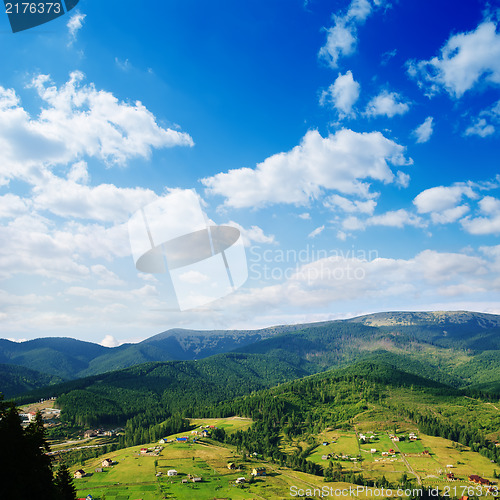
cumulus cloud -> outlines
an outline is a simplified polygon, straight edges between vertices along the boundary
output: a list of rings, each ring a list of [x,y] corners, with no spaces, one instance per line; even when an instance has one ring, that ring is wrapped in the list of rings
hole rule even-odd
[[[487,122],[485,118],[477,118],[472,125],[468,127],[465,131],[465,135],[469,136],[470,135],[476,135],[483,138],[493,134],[495,131],[495,127]]]
[[[326,29],[327,37],[325,44],[319,51],[319,57],[323,59],[333,68],[337,67],[339,58],[353,54],[356,48],[357,42],[357,26],[363,24],[372,11],[372,4],[367,0],[352,0],[345,14],[333,15],[334,25]],[[376,7],[380,2],[375,2]]]
[[[500,200],[491,196],[485,196],[478,202],[480,215],[476,217],[467,217],[461,221],[463,227],[470,233],[476,235],[500,234]]]
[[[390,92],[384,90],[384,91],[372,99],[368,104],[365,112],[367,116],[380,116],[384,115],[390,118],[396,115],[402,115],[409,111],[409,104],[405,102],[400,101],[401,97],[398,93]]]
[[[417,143],[423,143],[428,142],[433,132],[433,117],[428,116],[422,124],[417,127],[413,132]]]
[[[229,226],[233,226],[239,229],[242,236],[244,246],[248,247],[253,243],[274,244],[276,243],[274,235],[266,235],[263,230],[263,229],[258,226],[254,225],[249,228],[245,228],[241,225],[231,220],[228,224]]]
[[[0,88],[0,148],[2,152],[2,162],[0,166],[0,186],[13,178],[19,178],[32,183],[38,182],[41,169],[82,161],[85,156],[101,160],[108,164],[125,164],[130,158],[149,158],[153,148],[163,148],[177,146],[193,146],[193,140],[188,134],[159,126],[154,115],[139,101],[131,104],[119,101],[112,93],[96,89],[93,84],[83,85],[84,74],[78,72],[72,72],[68,82],[59,87],[53,85],[48,75],[40,75],[34,78],[30,86],[36,90],[42,102],[42,107],[38,116],[32,116],[20,103],[19,97],[13,89]]]
[[[264,206],[273,203],[293,203],[299,205],[305,205],[312,199],[319,197],[324,190],[334,190],[343,194],[350,194],[366,198],[373,197],[368,179],[388,183],[395,183],[397,178],[392,171],[390,165],[400,166],[412,163],[404,155],[405,151],[404,147],[385,137],[380,132],[358,133],[348,129],[343,129],[324,138],[315,130],[307,132],[300,144],[288,152],[276,154],[266,159],[254,169],[242,168],[219,174],[202,180],[209,194],[226,197],[225,205],[235,208]]]
[[[0,218],[11,218],[16,217],[20,215],[25,214],[29,211],[31,204],[31,200],[27,199],[20,198],[20,197],[11,193],[7,193],[7,194],[0,196]]]
[[[106,335],[102,341],[99,344],[105,347],[111,348],[119,346],[120,344],[116,338],[114,336],[110,335]]]
[[[364,230],[368,227],[373,226],[381,226],[398,228],[402,228],[406,226],[421,227],[425,227],[425,224],[420,217],[403,209],[399,209],[372,216],[362,219],[356,216],[350,216],[342,221],[342,229],[349,231],[353,231]]]
[[[337,110],[341,118],[353,115],[353,107],[359,97],[360,89],[360,84],[353,79],[352,71],[347,71],[344,75],[340,74],[332,85],[330,85],[327,91],[323,91],[320,98],[320,104],[324,106],[329,104]]]
[[[500,85],[500,36],[497,32],[497,26],[492,20],[485,20],[475,30],[465,33],[461,33],[451,36],[440,51],[439,55],[427,60],[408,62],[408,70],[410,75],[431,95],[441,90],[446,90],[453,98],[460,98],[463,94],[471,89],[480,82],[490,85]]]
[[[345,197],[335,194],[333,194],[325,199],[324,204],[325,207],[333,209],[339,208],[345,212],[352,213],[357,212],[372,215],[377,204],[377,202],[372,199],[364,201],[362,200],[351,200]]]
[[[470,255],[459,253],[424,250],[413,257],[406,259],[397,259],[377,257],[373,259],[365,259],[354,256],[350,258],[337,255],[324,258],[301,266],[283,282],[261,288],[245,289],[227,299],[236,307],[258,310],[288,306],[297,310],[318,307],[327,307],[340,301],[356,301],[379,300],[382,296],[386,302],[396,299],[400,301],[414,300],[420,297],[444,298],[452,296],[457,297],[496,291],[500,291],[498,256],[494,254]]]
[[[156,199],[157,195],[151,189],[137,188],[120,188],[112,184],[100,184],[96,186],[83,185],[71,179],[76,177],[80,179],[85,178],[85,174],[81,166],[77,168],[73,167],[70,172],[69,179],[64,179],[47,172],[42,179],[33,189],[33,202],[35,209],[43,211],[49,211],[54,214],[65,218],[84,219],[105,222],[123,222],[127,220],[130,214]]]
[[[476,194],[470,186],[462,184],[457,184],[452,186],[439,186],[427,189],[418,194],[413,201],[413,202],[416,207],[418,212],[422,214],[436,212],[440,212],[454,208],[460,203],[464,196],[473,199],[477,198]]]

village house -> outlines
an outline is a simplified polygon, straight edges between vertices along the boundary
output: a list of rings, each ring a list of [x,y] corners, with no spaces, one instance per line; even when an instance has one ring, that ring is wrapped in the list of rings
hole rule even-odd
[[[202,480],[202,478],[200,477],[192,477],[191,480],[193,483],[197,482],[201,482]]]
[[[113,464],[113,460],[108,458],[102,461],[102,466],[105,467],[109,467]]]
[[[455,473],[447,473],[446,476],[447,480],[450,481],[456,481],[457,479],[454,474]]]
[[[145,448],[141,448],[140,451],[141,454],[147,454],[148,452],[149,451]]]
[[[86,476],[86,474],[84,470],[80,469],[74,472],[74,478],[81,478]]]
[[[478,484],[483,485],[485,486],[490,485],[490,481],[477,475],[470,475],[468,479],[472,482]]]
[[[410,433],[409,436],[409,440],[412,441],[416,441],[418,438],[414,433]]]
[[[204,429],[201,433],[202,437],[208,437],[210,436],[210,432],[208,430]]]
[[[103,471],[102,467],[98,468],[95,469],[95,473],[102,473]]]
[[[399,442],[400,440],[401,439],[397,436],[393,436],[392,435],[391,440],[395,442]]]
[[[232,462],[231,462],[227,464],[227,468],[230,469],[235,469],[235,464]]]
[[[179,475],[178,474],[177,470],[173,469],[167,471],[167,476],[171,477],[175,476]]]
[[[188,437],[177,437],[176,440],[178,442],[186,442],[188,441]]]
[[[266,474],[266,469],[263,467],[256,467],[258,468],[253,468],[252,472],[250,473],[254,476],[265,476]]]
[[[245,482],[246,482],[246,478],[244,477],[241,477],[237,478],[235,482],[237,483],[235,484],[241,484]]]

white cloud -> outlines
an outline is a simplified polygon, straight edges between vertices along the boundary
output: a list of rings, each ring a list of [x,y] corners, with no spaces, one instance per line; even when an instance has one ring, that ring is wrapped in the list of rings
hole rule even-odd
[[[446,187],[444,186],[439,186],[427,189],[418,194],[413,201],[419,213],[441,212],[456,207],[460,202],[464,196],[474,199],[477,197],[471,187],[466,185],[457,184],[455,185]]]
[[[398,171],[396,177],[396,184],[400,187],[405,188],[409,186],[410,179],[410,175],[401,171]]]
[[[363,181],[370,179],[387,183],[395,182],[396,178],[389,165],[404,165],[412,162],[404,157],[404,147],[384,137],[380,132],[358,133],[348,129],[342,129],[324,139],[317,131],[310,131],[305,135],[300,144],[287,153],[276,154],[266,159],[254,169],[248,168],[235,169],[202,180],[209,194],[226,197],[225,205],[236,208],[257,207],[273,203],[293,203],[299,205],[307,204],[311,199],[318,198],[324,190],[333,190],[345,194],[352,194],[362,197],[372,197],[369,183]]]
[[[366,308],[369,300],[377,304],[382,297],[387,304],[396,301],[400,304],[410,301],[414,302],[422,297],[431,300],[452,296],[469,298],[475,294],[500,292],[500,271],[496,256],[485,258],[481,256],[425,250],[408,259],[395,259],[378,257],[372,260],[334,256],[303,265],[284,282],[262,288],[244,289],[228,298],[232,306],[250,310],[259,310],[261,314],[267,309],[275,310],[279,307],[290,307],[296,311],[318,307],[328,307],[334,304],[350,302],[362,302]]]
[[[131,213],[156,199],[157,195],[152,190],[141,188],[119,188],[112,184],[100,184],[94,187],[80,184],[72,180],[68,180],[46,173],[43,179],[33,189],[33,202],[36,210],[47,210],[54,214],[62,217],[80,219],[88,219],[98,221],[125,222]],[[75,171],[73,167],[68,177],[84,176],[83,170]]]
[[[323,225],[319,227],[318,227],[315,229],[310,233],[309,232],[308,238],[313,238],[317,236],[322,233],[325,228],[325,226]]]
[[[125,282],[118,277],[115,273],[111,271],[101,264],[97,264],[90,267],[93,274],[97,277],[97,284],[101,286],[120,286],[125,285]]]
[[[455,98],[459,98],[467,91],[471,89],[481,81],[496,85],[500,84],[500,35],[496,31],[496,25],[491,19],[483,22],[473,31],[458,34],[451,36],[438,55],[427,61],[412,61],[408,63],[409,73],[412,77],[416,78],[420,86],[426,88],[431,95],[442,89],[446,91]]]
[[[298,217],[304,220],[310,220],[311,218],[310,214],[307,212],[306,212],[299,214]]]
[[[439,224],[446,224],[455,222],[464,216],[470,210],[469,206],[465,205],[461,205],[446,209],[440,212],[434,212],[430,213],[432,222]]]
[[[110,335],[106,335],[102,341],[100,343],[102,346],[111,348],[119,346],[120,344],[116,338],[114,336]]]
[[[327,29],[327,39],[325,45],[319,50],[319,57],[326,60],[329,65],[334,68],[338,66],[338,59],[342,56],[347,56],[354,53],[357,43],[357,26],[363,23],[372,11],[372,6],[368,0],[352,0],[345,15],[334,15],[334,25]]]
[[[258,226],[254,225],[249,228],[245,228],[241,225],[231,220],[227,225],[235,227],[239,229],[242,236],[244,246],[248,247],[253,243],[274,244],[276,243],[274,235],[266,235],[262,229]]]
[[[340,118],[353,115],[353,107],[359,97],[360,89],[359,83],[354,80],[351,71],[347,71],[345,75],[340,74],[332,85],[330,85],[327,91],[323,91],[319,101],[321,105],[331,104],[338,111]]]
[[[470,233],[476,235],[500,234],[500,200],[490,196],[486,196],[479,201],[479,210],[483,215],[476,217],[467,217],[461,221],[462,226]]]
[[[7,193],[7,194],[0,196],[0,218],[10,218],[25,214],[29,211],[29,207],[31,206],[31,201],[28,199],[23,199],[18,196],[11,193]]]
[[[43,104],[39,116],[32,116],[20,104],[19,98],[13,89],[0,88],[0,148],[2,152],[2,162],[0,166],[0,185],[13,178],[20,178],[34,184],[38,182],[41,170],[80,161],[86,156],[96,158],[110,164],[123,164],[130,159],[139,157],[148,158],[153,148],[162,148],[176,146],[193,146],[193,141],[189,135],[170,128],[163,128],[157,124],[155,116],[138,101],[132,104],[121,102],[109,92],[96,90],[94,84],[82,85],[83,73],[73,71],[68,82],[60,87],[51,86],[49,76],[41,75],[34,78],[30,87],[36,89]]]
[[[433,132],[433,117],[428,116],[422,124],[417,127],[413,132],[413,134],[416,138],[416,143],[423,143],[428,142]]]
[[[383,91],[369,102],[365,113],[369,116],[379,116],[384,115],[391,118],[397,115],[402,115],[409,111],[409,104],[405,102],[399,102],[401,97],[398,93],[385,91]]]
[[[87,168],[87,163],[84,161],[79,161],[73,165],[68,173],[67,177],[69,181],[76,183],[81,183],[86,184],[89,180],[89,176]]]
[[[403,209],[390,211],[377,215],[375,215],[362,219],[355,216],[350,216],[342,221],[342,229],[349,231],[353,231],[364,230],[368,227],[373,226],[382,226],[400,228],[407,226],[421,227],[425,227],[425,224],[420,217]]]
[[[82,14],[77,10],[70,18],[67,24],[68,31],[70,39],[69,45],[72,45],[76,40],[78,31],[82,28],[86,15]]]
[[[324,203],[325,207],[334,209],[335,208],[341,208],[344,212],[353,213],[357,212],[372,215],[377,204],[377,202],[372,199],[364,201],[358,200],[351,200],[336,194],[334,194],[325,199]]]
[[[179,278],[182,281],[186,283],[193,284],[199,284],[207,281],[209,278],[208,276],[198,271],[190,270],[180,275]]]
[[[491,135],[495,132],[495,127],[487,122],[485,118],[477,118],[472,125],[467,128],[464,135],[476,135],[484,138]]]
[[[372,226],[384,226],[401,228],[407,226],[423,227],[423,223],[420,217],[410,213],[403,209],[392,211],[388,211],[382,214],[373,216],[366,220],[366,224]]]

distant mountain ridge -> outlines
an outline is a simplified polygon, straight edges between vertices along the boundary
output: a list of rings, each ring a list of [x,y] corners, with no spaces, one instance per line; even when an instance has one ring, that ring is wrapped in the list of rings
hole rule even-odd
[[[68,338],[46,338],[17,343],[0,339],[0,363],[27,367],[50,377],[58,377],[68,380],[122,369],[149,362],[189,361],[232,352],[272,356],[276,359],[290,361],[303,373],[314,373],[337,366],[345,366],[354,361],[374,356],[405,368],[409,366],[414,373],[421,373],[435,380],[456,386],[479,384],[495,389],[500,379],[500,315],[461,311],[455,312],[438,312],[388,312],[371,314],[345,320],[337,320],[294,325],[282,325],[256,330],[211,330],[207,331],[172,329],[151,337],[137,344],[127,344],[114,348]]]

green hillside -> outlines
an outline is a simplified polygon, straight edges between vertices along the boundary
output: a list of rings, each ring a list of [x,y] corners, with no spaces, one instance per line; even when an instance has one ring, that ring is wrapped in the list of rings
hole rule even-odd
[[[27,368],[14,365],[4,364],[0,364],[0,376],[2,392],[6,398],[31,391],[39,388],[48,386],[62,382],[61,378],[56,376],[48,375]]]

